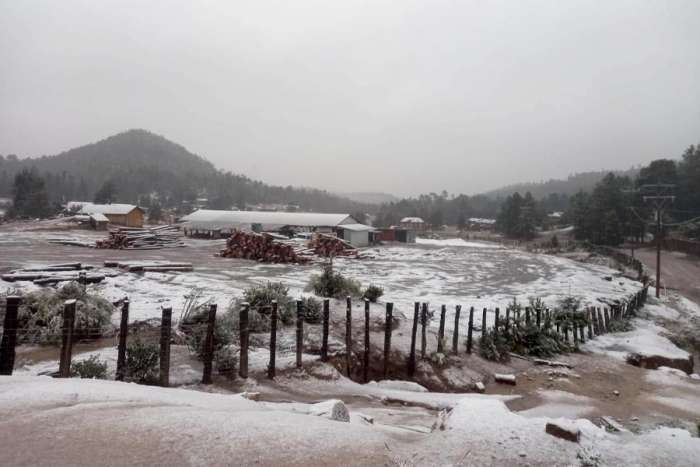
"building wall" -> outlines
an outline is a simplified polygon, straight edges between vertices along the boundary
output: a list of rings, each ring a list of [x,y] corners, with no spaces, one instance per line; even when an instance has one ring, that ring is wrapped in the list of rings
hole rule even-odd
[[[112,224],[120,225],[128,227],[143,227],[144,220],[143,212],[139,209],[135,207],[132,211],[125,215],[119,215],[105,214]]]
[[[425,231],[426,227],[425,228],[425,223],[415,222],[401,222],[400,221],[399,226],[401,229],[405,229],[417,231]]]
[[[344,230],[344,240],[348,242],[355,247],[365,247],[369,245],[369,236],[367,231],[361,232],[357,232],[348,230]]]

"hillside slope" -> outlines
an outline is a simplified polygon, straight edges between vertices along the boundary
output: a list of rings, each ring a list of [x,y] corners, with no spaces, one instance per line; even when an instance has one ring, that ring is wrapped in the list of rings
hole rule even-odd
[[[117,189],[117,201],[135,203],[150,193],[157,193],[163,202],[176,207],[180,202],[200,198],[209,198],[212,208],[225,209],[235,206],[243,207],[247,204],[267,203],[294,204],[305,210],[336,212],[375,211],[377,207],[369,203],[355,201],[320,190],[273,186],[228,172],[219,171],[212,163],[165,138],[145,130],[134,129],[126,131],[97,142],[69,150],[53,156],[22,160],[0,159],[0,177],[9,182],[0,196],[10,194],[10,186],[15,174],[25,168],[36,168],[46,181],[47,189],[51,202],[63,202],[76,198],[92,199],[95,193],[104,183],[111,181]]]

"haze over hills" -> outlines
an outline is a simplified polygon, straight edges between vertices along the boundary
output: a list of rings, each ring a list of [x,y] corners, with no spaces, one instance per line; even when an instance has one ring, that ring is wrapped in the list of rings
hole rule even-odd
[[[331,212],[373,212],[378,207],[368,203],[355,201],[322,190],[274,186],[239,175],[219,170],[210,162],[168,139],[145,130],[135,129],[126,131],[97,142],[69,150],[53,156],[45,156],[35,159],[20,159],[9,157],[0,159],[0,196],[9,196],[15,174],[25,168],[36,168],[46,181],[50,202],[63,202],[79,197],[81,184],[87,193],[82,194],[89,200],[102,185],[109,181],[113,182],[116,188],[118,201],[136,203],[146,195],[156,192],[166,205],[177,206],[182,202],[207,197],[211,208],[228,209],[233,206],[243,207],[247,204],[293,204],[304,210]]]
[[[390,193],[378,192],[338,192],[337,195],[354,201],[372,204],[381,204],[399,201],[400,198]]]
[[[580,191],[586,191],[590,192],[595,186],[606,175],[611,172],[618,176],[628,176],[633,179],[640,171],[640,167],[634,167],[627,170],[604,170],[579,173],[570,175],[564,179],[550,179],[546,181],[521,183],[502,187],[485,192],[484,195],[495,198],[508,196],[518,192],[523,195],[529,191],[535,199],[540,199],[551,194],[557,194],[571,196]]]

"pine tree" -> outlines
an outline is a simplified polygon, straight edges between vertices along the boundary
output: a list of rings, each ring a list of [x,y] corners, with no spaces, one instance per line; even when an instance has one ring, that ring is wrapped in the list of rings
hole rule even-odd
[[[19,173],[15,177],[13,189],[13,205],[10,213],[11,217],[27,218],[32,218],[36,217],[41,218],[49,216],[49,206],[48,199],[45,188],[45,182],[39,175],[36,169],[29,170],[25,168]]]

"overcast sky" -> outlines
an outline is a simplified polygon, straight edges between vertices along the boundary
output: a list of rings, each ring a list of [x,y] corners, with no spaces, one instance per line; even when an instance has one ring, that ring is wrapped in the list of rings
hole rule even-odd
[[[700,0],[571,1],[312,1],[132,2],[0,1],[0,154],[15,153],[21,158],[55,154],[131,128],[144,128],[167,137],[222,167],[269,183],[318,187],[338,191],[383,191],[404,195],[443,191],[471,194],[507,184],[567,176],[574,172],[628,167],[660,158],[677,158],[687,146],[700,142]]]

